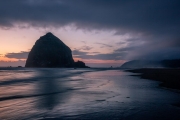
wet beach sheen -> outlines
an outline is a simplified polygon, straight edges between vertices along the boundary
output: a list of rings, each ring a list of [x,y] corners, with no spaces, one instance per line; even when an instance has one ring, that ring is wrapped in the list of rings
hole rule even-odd
[[[18,68],[16,69],[0,69],[0,119],[11,120],[42,120],[75,119],[114,119],[119,120],[123,119],[128,120],[142,120],[163,119],[171,120],[169,119],[179,120],[180,116],[180,108],[173,105],[179,103],[180,97],[179,93],[158,87],[159,82],[139,78],[134,76],[129,76],[134,73],[125,72],[121,70],[85,69],[62,69],[56,68],[46,69],[40,68],[36,69],[28,68]]]

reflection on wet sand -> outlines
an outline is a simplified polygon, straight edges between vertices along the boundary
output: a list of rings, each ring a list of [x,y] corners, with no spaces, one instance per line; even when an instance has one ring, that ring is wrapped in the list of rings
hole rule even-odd
[[[54,69],[27,69],[32,72],[28,72],[24,73],[23,71],[19,72],[18,77],[16,74],[12,74],[11,79],[6,79],[6,81],[0,81],[0,119],[12,120],[17,119],[23,120],[27,120],[42,119],[40,120],[57,119],[138,119],[143,120],[144,118],[149,119],[165,118],[169,119],[171,118],[176,119],[180,117],[180,110],[174,106],[171,105],[179,101],[180,101],[180,97],[178,93],[174,93],[170,91],[158,88],[158,84],[156,81],[144,80],[129,75],[129,73],[123,72],[120,70],[113,70],[99,71],[91,70],[91,72],[85,72],[88,70]],[[31,77],[22,77],[21,79],[21,74],[27,74]],[[14,71],[9,71],[12,73]]]
[[[43,109],[52,110],[58,103],[59,105],[59,103],[63,97],[61,94],[62,92],[66,92],[63,90],[65,90],[65,86],[62,86],[61,82],[61,78],[59,81],[56,77],[53,76],[57,76],[55,71],[45,70],[43,70],[39,71],[39,76],[36,77],[43,79],[39,81],[37,81],[36,92],[36,93],[44,95],[42,96],[41,96],[37,102],[37,108],[39,109]]]

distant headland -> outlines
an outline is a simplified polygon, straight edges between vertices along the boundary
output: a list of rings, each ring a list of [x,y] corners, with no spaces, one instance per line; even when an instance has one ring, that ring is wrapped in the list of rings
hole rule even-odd
[[[84,62],[80,61],[74,62],[72,55],[72,52],[70,48],[62,42],[59,38],[55,36],[50,32],[49,31],[46,35],[42,36],[36,41],[34,46],[32,48],[29,54],[26,62],[25,67],[32,67],[49,68],[62,68],[60,67],[69,68],[88,68],[88,66],[86,66]]]

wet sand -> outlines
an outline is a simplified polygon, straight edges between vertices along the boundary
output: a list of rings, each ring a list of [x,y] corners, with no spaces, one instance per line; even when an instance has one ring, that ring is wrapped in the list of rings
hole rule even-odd
[[[176,106],[180,100],[180,95],[178,93],[163,89],[158,86],[159,82],[150,80],[140,79],[135,76],[130,76],[132,73],[119,70],[75,69],[19,69],[17,70],[0,70],[0,119],[13,120],[71,120],[69,119],[78,120],[95,120],[99,119],[106,120],[146,120],[179,120],[180,116],[180,108]]]

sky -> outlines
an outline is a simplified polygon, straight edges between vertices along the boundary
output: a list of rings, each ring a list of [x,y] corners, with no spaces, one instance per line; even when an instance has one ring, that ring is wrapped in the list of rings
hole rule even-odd
[[[178,0],[37,0],[0,0],[0,66],[24,66],[29,52],[36,41],[42,36],[48,32],[52,32],[56,36],[62,40],[65,44],[71,48],[73,55],[74,61],[81,60],[83,61],[88,65],[92,67],[111,67],[109,66],[117,67],[127,61],[136,59],[149,60],[180,59],[180,1]]]

